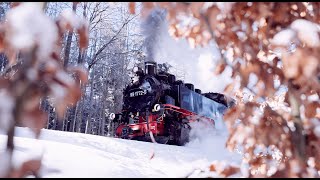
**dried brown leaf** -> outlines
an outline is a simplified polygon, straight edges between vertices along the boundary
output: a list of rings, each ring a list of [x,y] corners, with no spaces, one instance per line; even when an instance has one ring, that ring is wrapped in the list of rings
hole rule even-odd
[[[279,178],[288,177],[288,169],[282,169],[284,170],[279,170],[274,173],[271,177],[272,178]]]
[[[201,10],[204,4],[204,2],[192,2],[190,5],[191,12],[195,18],[199,18],[200,16]]]
[[[229,94],[233,91],[234,87],[234,85],[236,84],[233,83],[229,84],[225,87],[224,92],[228,94]]]
[[[257,18],[265,18],[265,19],[273,14],[269,7],[267,6],[269,5],[264,4],[260,4],[262,5],[258,6],[259,17]]]
[[[77,31],[79,35],[79,47],[82,49],[87,48],[89,41],[89,36],[88,27],[84,24],[78,29],[77,30]]]
[[[226,64],[223,62],[220,63],[216,66],[214,74],[216,75],[220,75],[225,69],[226,68]]]
[[[172,25],[175,25],[177,22],[176,18],[177,12],[176,13],[175,8],[170,8],[168,11],[168,16],[171,21],[172,21],[174,22],[170,24]]]
[[[84,84],[87,83],[88,79],[88,71],[85,69],[81,67],[71,67],[73,68],[69,68],[71,72],[75,73],[76,78],[79,82],[79,79],[83,85]]]
[[[213,30],[215,30],[218,23],[217,16],[219,15],[220,11],[220,9],[219,8],[215,6],[210,6],[212,7],[208,8],[206,14],[208,18],[210,24],[210,28]]]
[[[5,29],[3,28],[5,28],[3,24],[0,24],[0,53],[4,51],[5,45]]]
[[[14,8],[20,5],[22,3],[20,2],[11,2],[10,5],[11,8]]]
[[[175,10],[178,12],[183,13],[188,12],[189,4],[182,2],[176,2]]]
[[[135,14],[135,2],[129,2],[129,13],[131,14]]]
[[[320,108],[320,103],[315,101],[314,101],[310,103],[305,106],[305,116],[308,118],[313,118],[315,117],[317,112],[317,108]]]
[[[302,67],[302,71],[304,76],[307,78],[311,78],[315,76],[316,76],[317,70],[317,68],[319,64],[319,59],[314,56],[308,56],[304,58],[302,59],[304,60],[300,59],[300,67]]]
[[[250,72],[246,70],[243,68],[242,68],[240,72],[241,76],[241,88],[247,87],[249,79],[249,76]]]
[[[17,54],[16,50],[13,49],[9,47],[7,47],[5,51],[5,53],[7,56],[9,62],[9,66],[10,66],[14,64],[16,64],[17,60],[16,62],[17,58]]]
[[[212,172],[216,171],[216,168],[214,164],[211,164],[209,168],[210,168],[210,171],[214,171]]]
[[[228,166],[220,173],[223,175],[225,176],[223,177],[227,177],[240,172],[240,168],[232,166]]]
[[[37,175],[39,170],[41,167],[41,160],[31,160],[24,162],[21,167],[17,169],[10,173],[9,177],[12,178],[22,178],[26,177],[26,176],[31,174],[33,175]]]
[[[56,23],[58,26],[58,28],[60,33],[63,33],[67,31],[73,31],[74,28],[79,29],[83,27],[81,27],[84,23],[76,14],[74,11],[69,11],[64,14],[61,14],[58,18]]]
[[[301,59],[305,59],[303,57],[303,52],[301,49],[297,49],[296,52],[295,52],[291,54],[284,54],[282,58],[283,66],[283,68],[284,76],[289,79],[292,78],[297,78],[301,73],[299,70],[299,63]]]
[[[147,17],[150,13],[152,10],[154,6],[154,2],[143,2],[143,4],[141,16],[143,17]]]
[[[225,122],[226,121],[235,122],[236,119],[239,118],[242,108],[238,105],[239,106],[235,106],[232,108],[228,109],[224,115]]]
[[[39,137],[41,130],[41,129],[45,127],[47,117],[46,113],[39,109],[39,108],[35,108],[31,110],[25,110],[22,112],[21,113],[21,124],[22,126],[31,128],[31,129],[35,134],[37,138]]]
[[[44,72],[43,73],[52,75],[56,73],[58,71],[59,65],[56,61],[47,61],[47,62],[39,67],[40,68],[40,72]]]
[[[71,104],[73,105],[80,99],[81,95],[81,91],[80,86],[76,85],[75,86],[69,87],[68,92],[69,95],[66,98],[66,104]]]
[[[9,87],[10,81],[7,79],[3,79],[5,78],[0,77],[0,89],[5,89]]]
[[[233,151],[235,148],[237,143],[234,141],[234,138],[237,133],[237,131],[232,128],[231,129],[228,125],[228,130],[230,133],[230,134],[226,142],[225,146],[228,150]]]
[[[57,102],[56,101],[54,105],[58,118],[58,120],[62,121],[66,110],[67,109],[67,105],[66,102],[62,102],[58,101]]]

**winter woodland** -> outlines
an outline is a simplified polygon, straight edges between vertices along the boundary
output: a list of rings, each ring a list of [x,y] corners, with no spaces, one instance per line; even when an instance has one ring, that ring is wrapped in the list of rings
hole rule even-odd
[[[17,133],[15,127],[29,127],[35,134],[35,140],[41,136],[41,129],[53,130],[112,137],[114,128],[108,117],[110,113],[122,111],[122,90],[131,80],[133,67],[138,65],[142,68],[148,54],[152,53],[158,64],[168,64],[170,70],[180,79],[191,82],[206,91],[215,91],[223,93],[236,99],[237,104],[226,112],[224,119],[229,135],[224,145],[231,151],[239,151],[242,156],[241,164],[226,164],[216,161],[207,166],[206,170],[198,172],[198,177],[320,177],[320,171],[320,38],[320,3],[314,2],[191,2],[116,2],[76,2],[18,3],[0,2],[0,9],[0,131],[8,137],[0,152],[0,177],[25,177],[30,174],[40,177],[41,159],[25,161],[21,166],[14,166],[13,159],[15,148],[14,137]],[[165,24],[155,33],[148,37],[146,19],[156,9],[163,9],[166,13]],[[190,174],[186,177],[196,177]]]

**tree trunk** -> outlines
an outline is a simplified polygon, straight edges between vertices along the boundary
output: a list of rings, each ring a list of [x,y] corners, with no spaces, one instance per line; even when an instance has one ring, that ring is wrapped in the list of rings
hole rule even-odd
[[[66,68],[68,65],[69,61],[69,57],[70,53],[71,45],[73,34],[73,30],[71,30],[68,32],[66,46],[65,45],[64,59],[64,67]],[[75,13],[76,12],[76,8],[77,4],[75,3],[73,3],[72,9]]]
[[[75,108],[73,120],[72,119],[70,130],[71,132],[75,132],[75,126],[77,118],[77,114],[79,106],[81,99],[77,102],[77,103]]]
[[[90,110],[87,118],[86,119],[86,128],[85,132],[87,135],[87,133],[89,129],[88,129],[90,125],[92,113],[92,110],[91,109],[93,105],[92,101],[93,97],[93,93],[94,87],[93,89],[94,83],[94,76],[96,71],[94,70],[97,68],[93,68],[93,73],[92,71],[91,76],[92,76],[89,81],[91,81],[90,84],[90,90],[91,88],[90,94],[90,98],[89,96],[90,101],[89,106]]]
[[[81,97],[81,101],[82,103],[80,105],[79,110],[77,114],[79,114],[78,122],[76,124],[76,131],[74,132],[81,132],[82,118],[83,111],[83,107],[85,104],[85,98],[83,98],[87,95],[85,94],[84,94],[82,99]],[[81,91],[84,92],[85,92],[86,86],[87,85],[81,85]]]
[[[86,55],[86,50],[81,51],[81,48],[79,47],[78,62],[78,64],[80,64],[84,62],[84,59]],[[86,20],[87,17],[86,11],[87,9],[87,2],[82,2],[84,3],[83,16]]]

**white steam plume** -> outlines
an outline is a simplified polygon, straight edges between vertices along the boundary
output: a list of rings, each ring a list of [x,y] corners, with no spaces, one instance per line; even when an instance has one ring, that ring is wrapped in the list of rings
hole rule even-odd
[[[152,11],[146,19],[141,25],[142,31],[145,37],[144,46],[146,47],[147,53],[147,60],[150,61],[155,61],[155,57],[154,55],[161,36],[164,31],[163,32],[165,21],[166,15],[166,11],[162,9],[156,8],[152,10]]]
[[[153,52],[154,59],[159,63],[164,63],[166,62],[173,66],[169,72],[176,75],[177,79],[185,80],[185,83],[190,83],[194,84],[195,88],[201,89],[203,93],[208,92],[217,92],[222,93],[227,84],[231,83],[231,70],[228,66],[222,74],[218,76],[214,74],[214,70],[217,64],[217,60],[221,58],[221,55],[214,42],[212,42],[207,46],[202,48],[198,47],[193,49],[191,48],[186,39],[182,39],[176,40],[171,37],[168,32],[168,24],[165,20],[163,27],[159,29],[162,32],[158,32],[158,37],[157,48]]]

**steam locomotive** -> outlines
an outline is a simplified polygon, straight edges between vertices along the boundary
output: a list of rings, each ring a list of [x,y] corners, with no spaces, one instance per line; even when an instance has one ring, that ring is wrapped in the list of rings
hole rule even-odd
[[[145,71],[137,67],[134,68],[135,76],[137,80],[126,87],[123,92],[123,105],[122,112],[117,114],[112,113],[108,116],[116,124],[115,137],[126,139],[130,139],[144,141],[155,141],[164,144],[170,144],[182,146],[189,141],[189,133],[191,129],[190,123],[196,121],[205,121],[213,126],[218,118],[218,116],[223,114],[225,110],[234,104],[233,100],[219,93],[201,93],[201,89],[195,89],[193,84],[189,83],[184,83],[180,80],[176,80],[175,76],[165,71],[158,70],[157,63],[150,61],[145,63]]]

